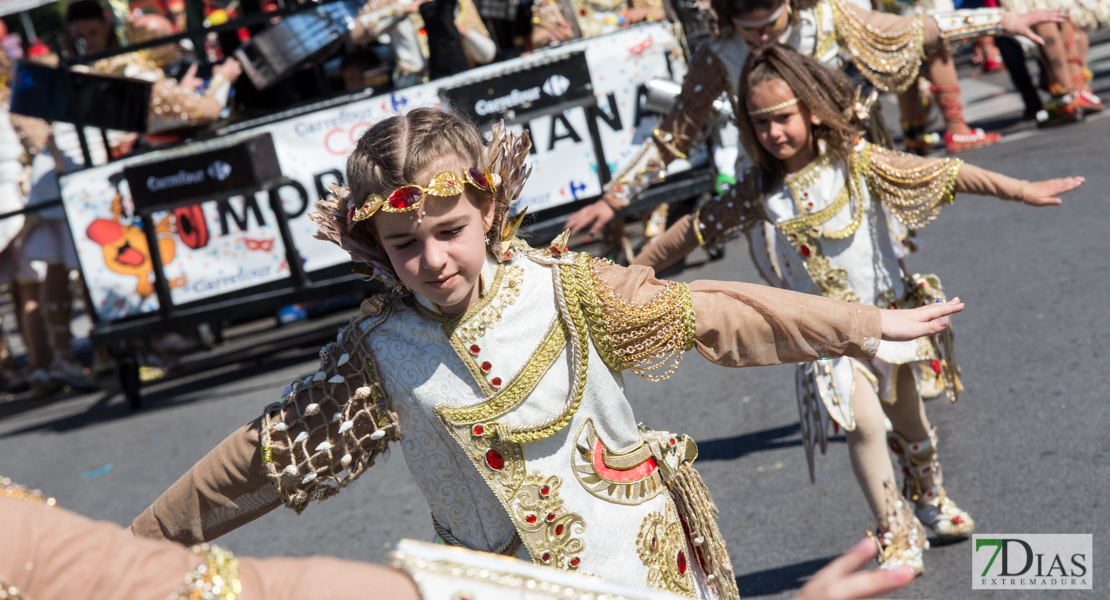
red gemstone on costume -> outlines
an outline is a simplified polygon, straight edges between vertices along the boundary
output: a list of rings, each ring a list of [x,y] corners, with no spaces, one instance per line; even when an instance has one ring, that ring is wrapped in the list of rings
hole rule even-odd
[[[549,494],[550,490],[548,486],[547,487],[546,485],[541,487],[540,491],[540,495],[545,497]]]
[[[500,377],[494,377],[491,381],[491,385],[496,388],[496,387],[500,387],[502,385],[502,381]]]
[[[587,11],[583,8],[582,7],[579,11],[581,16],[585,16],[587,13]]]
[[[491,468],[501,471],[505,465],[504,457],[495,449],[490,449],[486,454],[487,462]]]
[[[482,371],[487,373],[491,370],[492,366],[492,364],[488,361],[484,361],[481,365],[481,367]]]
[[[669,444],[673,446],[677,444],[676,439],[674,438],[670,438],[669,443]]]
[[[537,516],[533,514],[530,514],[525,517],[526,522],[530,524],[534,524],[537,520]]]
[[[939,360],[932,360],[931,363],[932,370],[937,374],[939,375],[941,372],[941,365]]]
[[[551,558],[551,554],[546,552],[541,556],[541,560],[545,563],[550,562]]]
[[[549,523],[555,520],[556,516],[554,513],[548,513],[546,519]]]
[[[963,520],[961,514],[956,516],[952,518],[952,523],[958,525],[959,525],[963,524]]]
[[[657,549],[657,538],[653,536],[651,540],[651,549],[653,550]]]
[[[472,354],[475,355],[479,354],[480,350],[480,347],[476,344],[472,344],[469,349]]]
[[[562,535],[564,528],[564,524],[560,524],[556,526],[555,531],[555,535],[559,536]]]
[[[808,246],[803,244],[799,248],[801,255],[805,258],[809,258],[811,255],[811,251]]]
[[[407,186],[398,189],[389,195],[388,202],[392,208],[399,210],[410,208],[421,198],[423,191],[419,188],[415,186]]]
[[[472,430],[474,435],[477,436],[482,436],[484,433],[484,427],[481,425],[475,425]]]
[[[686,574],[688,566],[686,557],[684,551],[679,551],[677,557],[677,564],[680,574]]]
[[[570,564],[573,567],[578,567],[581,561],[579,557],[573,557],[575,558],[571,559]]]
[[[487,180],[482,172],[475,168],[470,168],[468,171],[470,178],[482,188],[488,188],[489,186],[488,180]]]

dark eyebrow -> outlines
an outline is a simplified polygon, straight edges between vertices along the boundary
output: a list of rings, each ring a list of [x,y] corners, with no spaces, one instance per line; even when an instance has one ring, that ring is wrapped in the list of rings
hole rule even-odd
[[[438,224],[434,227],[441,229],[453,229],[465,225],[466,221],[466,216],[459,216]],[[408,237],[412,234],[406,232],[401,232],[383,236],[383,241],[392,241]]]

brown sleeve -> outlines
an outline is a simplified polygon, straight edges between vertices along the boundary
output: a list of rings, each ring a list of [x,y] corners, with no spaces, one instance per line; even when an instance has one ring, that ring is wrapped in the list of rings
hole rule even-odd
[[[684,157],[696,142],[703,127],[714,113],[713,104],[727,88],[728,80],[724,65],[709,49],[706,43],[697,52],[691,61],[680,93],[673,108],[663,118],[659,126],[656,140],[662,160],[667,164],[679,157]]]
[[[993,196],[1008,200],[1023,200],[1025,187],[1029,182],[1025,180],[1019,180],[969,164],[963,163],[956,180],[956,192],[987,196]]]
[[[182,584],[184,577],[201,563],[202,558],[177,545],[135,538],[114,524],[94,521],[57,507],[50,508],[21,500],[0,497],[0,528],[4,533],[4,543],[0,545],[0,574],[34,600],[68,600],[166,598]]]
[[[695,345],[699,352],[713,363],[724,366],[743,367],[791,363],[843,356],[866,358],[873,357],[881,337],[881,314],[878,308],[753,284],[711,281],[694,281],[689,286],[695,320]],[[600,276],[619,295],[632,303],[645,303],[668,285],[655,278],[653,270],[643,267],[622,267],[611,265],[598,268]]]
[[[656,237],[636,255],[631,264],[647,267],[660,271],[674,264],[694,250],[699,245],[695,229],[695,221],[691,215],[685,215],[665,231]]]
[[[121,530],[118,525],[95,521],[57,507],[52,508],[18,499],[0,497],[0,531],[4,531],[4,543],[0,545],[0,577],[21,590],[26,597],[38,600],[151,599],[166,598],[179,589],[187,575],[196,571],[204,560],[204,556],[175,544],[137,538]],[[412,580],[402,572],[382,566],[325,557],[304,558],[238,559],[242,600],[298,600],[310,598],[415,600],[420,597]]]
[[[263,515],[281,505],[281,499],[268,480],[260,453],[260,417],[240,428],[221,443],[180,478],[133,522],[132,527],[137,536],[154,539],[166,539],[186,545],[190,545],[210,541]]]

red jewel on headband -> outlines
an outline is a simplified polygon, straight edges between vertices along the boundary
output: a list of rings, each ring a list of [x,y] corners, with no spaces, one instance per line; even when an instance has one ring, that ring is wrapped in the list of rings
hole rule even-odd
[[[391,193],[388,199],[390,206],[395,209],[400,210],[409,208],[415,204],[422,196],[423,192],[419,187],[413,186],[407,186],[398,189]]]
[[[483,188],[489,188],[489,183],[485,176],[482,172],[475,168],[468,169],[468,173],[472,181],[478,185]]]

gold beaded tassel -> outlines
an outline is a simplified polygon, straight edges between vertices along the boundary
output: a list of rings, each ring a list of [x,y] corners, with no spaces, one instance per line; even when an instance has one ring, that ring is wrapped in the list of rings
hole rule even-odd
[[[891,212],[902,224],[911,229],[919,229],[935,220],[945,204],[954,201],[955,181],[963,161],[955,158],[938,159],[926,165],[909,169],[896,168],[884,161],[882,157],[892,155],[890,151],[873,146],[866,178],[869,189]]]
[[[606,363],[614,368],[630,370],[640,378],[650,381],[663,381],[674,373],[682,359],[682,352],[694,346],[694,312],[689,290],[685,284],[670,282],[647,303],[639,304],[630,302],[619,296],[601,279],[586,255],[578,255],[584,258],[576,262],[582,294],[581,299],[596,347]],[[664,373],[657,375],[648,374],[665,368]],[[605,264],[597,258],[595,264]]]
[[[923,57],[924,17],[920,15],[914,17],[912,24],[902,31],[891,33],[881,32],[860,21],[851,8],[845,5],[843,0],[832,0],[834,19],[837,34],[851,54],[853,62],[869,82],[882,92],[897,93],[904,91],[917,80]]]
[[[717,596],[722,600],[739,600],[740,596],[736,584],[734,571],[729,558],[726,545],[717,525],[718,509],[700,475],[688,462],[680,468],[668,485],[683,521],[689,528],[689,536],[695,550],[702,558],[707,571],[707,578],[717,589]]]

